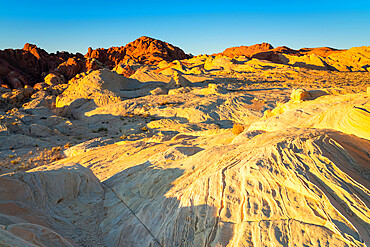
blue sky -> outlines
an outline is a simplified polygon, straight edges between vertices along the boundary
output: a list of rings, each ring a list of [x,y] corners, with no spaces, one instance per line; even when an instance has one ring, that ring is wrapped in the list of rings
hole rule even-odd
[[[188,53],[197,54],[208,54],[220,52],[229,47],[267,42],[276,47],[284,45],[294,48],[328,46],[336,48],[348,48],[356,46],[370,45],[370,1],[238,1],[191,1],[104,1],[48,1],[0,0],[0,49],[11,48],[22,48],[26,42],[33,43],[50,52],[65,50],[72,52],[86,53],[89,46],[96,48],[101,47],[122,46],[144,35],[159,39],[178,46]]]

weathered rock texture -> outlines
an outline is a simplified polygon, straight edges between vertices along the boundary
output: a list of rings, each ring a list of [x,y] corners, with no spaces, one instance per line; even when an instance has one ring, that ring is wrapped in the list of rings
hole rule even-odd
[[[249,140],[249,138],[240,139],[232,145],[214,148],[196,153],[186,153],[172,162],[157,162],[155,158],[136,166],[128,168],[105,182],[106,186],[110,188],[106,196],[110,198],[105,204],[108,209],[107,216],[102,223],[106,243],[111,246],[127,245],[136,246],[177,246],[183,244],[198,246],[217,246],[276,245],[280,246],[297,245],[322,245],[327,242],[334,246],[364,246],[362,240],[369,241],[369,224],[367,203],[369,199],[367,188],[368,168],[356,162],[353,158],[359,152],[365,154],[369,143],[356,138],[344,137],[343,141],[350,144],[353,148],[349,155],[339,143],[338,132],[307,130],[291,130],[262,134]]]
[[[101,106],[110,104],[115,103],[121,101],[121,91],[137,89],[141,87],[141,83],[134,79],[126,78],[118,74],[106,69],[98,70],[92,72],[86,76],[74,82],[61,94],[57,97],[56,102],[56,107],[62,107],[67,106],[77,100],[92,100],[97,106]]]
[[[98,180],[89,169],[76,164],[71,164],[60,167],[39,168],[43,171],[32,171],[28,173],[0,176],[0,185],[2,189],[0,195],[0,223],[2,227],[0,231],[0,245],[5,246],[77,246],[81,245],[100,246],[104,246],[101,237],[101,232],[98,225],[104,213],[102,202],[104,195],[104,191]]]
[[[370,246],[370,240],[370,166],[370,121],[368,57],[368,47],[353,48],[347,51],[335,51],[327,49],[296,51],[283,47],[272,49],[249,56],[204,55],[181,60],[167,61],[156,55],[144,55],[142,63],[135,61],[137,55],[121,60],[119,53],[109,53],[108,66],[116,65],[112,71],[95,58],[69,58],[44,74],[44,83],[20,89],[0,88],[0,246],[285,246]],[[252,56],[272,52],[279,63],[257,59]],[[349,68],[362,72],[338,72],[332,68]],[[136,47],[146,47],[144,43],[130,46],[134,55]],[[156,65],[145,63],[156,63],[158,57],[163,60]]]

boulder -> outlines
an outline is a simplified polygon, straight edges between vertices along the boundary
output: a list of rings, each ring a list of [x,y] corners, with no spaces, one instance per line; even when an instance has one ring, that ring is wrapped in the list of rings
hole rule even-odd
[[[49,86],[48,84],[44,82],[39,82],[41,83],[37,83],[32,87],[36,90],[41,90]]]
[[[49,85],[54,85],[61,84],[65,83],[65,80],[63,76],[59,76],[53,73],[49,73],[44,79],[44,82]]]
[[[291,94],[291,100],[294,101],[298,102],[308,100],[312,100],[324,95],[327,95],[328,93],[324,91],[320,90],[313,90],[307,91],[303,89],[293,89],[292,93]]]
[[[15,89],[9,92],[2,94],[0,99],[13,106],[14,107],[18,107],[20,106],[28,100],[34,92],[35,91],[31,88],[22,88],[20,89]]]
[[[168,83],[167,87],[171,88],[178,87],[187,87],[192,85],[192,83],[182,75],[178,72],[176,71],[173,76],[169,83]]]
[[[168,90],[165,89],[161,87],[158,87],[158,88],[151,90],[150,93],[152,95],[164,95],[168,93]]]
[[[125,65],[122,63],[119,64],[115,67],[114,67],[113,71],[116,71],[117,73],[122,75],[126,77],[129,77],[135,73],[135,69],[134,71],[129,65]]]

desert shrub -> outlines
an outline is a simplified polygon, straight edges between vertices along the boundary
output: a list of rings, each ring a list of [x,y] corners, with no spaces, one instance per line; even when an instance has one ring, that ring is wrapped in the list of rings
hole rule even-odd
[[[232,133],[235,135],[238,135],[244,131],[244,126],[240,124],[234,124],[232,129]]]
[[[157,104],[160,105],[160,106],[170,104],[170,102],[168,101],[164,101]]]
[[[52,148],[52,152],[56,152],[61,151],[61,147],[57,146],[59,147],[54,147]]]
[[[31,151],[26,154],[21,156],[17,156],[16,154],[12,154],[5,158],[1,159],[0,164],[0,174],[17,171],[25,171],[33,168],[38,166],[47,165],[55,161],[65,158],[65,156],[62,150],[62,147],[59,146],[48,149],[40,150],[38,147],[36,152]]]

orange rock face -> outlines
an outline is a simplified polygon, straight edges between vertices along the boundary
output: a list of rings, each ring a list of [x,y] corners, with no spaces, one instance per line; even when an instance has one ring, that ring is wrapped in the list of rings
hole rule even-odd
[[[131,59],[139,63],[144,64],[149,64],[153,65],[157,64],[163,60],[168,61],[178,60],[190,58],[190,56],[184,53],[184,51],[177,47],[165,42],[144,36],[130,43],[125,46],[117,47],[112,47],[108,49],[101,48],[94,50],[91,48],[89,48],[88,53],[84,56],[87,58],[95,58],[100,61],[106,65],[111,69],[120,63],[123,59]]]
[[[263,44],[258,44],[250,46],[246,46],[234,47],[228,48],[221,54],[230,57],[245,56],[250,58],[254,58],[262,60],[267,60],[276,63],[284,63],[279,56],[279,54],[284,54],[300,56],[305,55],[315,54],[322,57],[326,57],[334,53],[338,53],[346,50],[339,50],[332,48],[328,47],[310,48],[304,48],[297,50],[295,50],[285,46],[275,48],[271,45],[267,43],[261,43]]]
[[[320,47],[318,48],[303,48],[299,50],[298,49],[299,54],[303,55],[307,55],[314,54],[318,55],[322,57],[326,57],[334,53],[339,53],[347,50],[340,50],[328,47]]]
[[[242,56],[251,57],[255,54],[258,53],[268,51],[275,48],[270,44],[266,43],[261,43],[263,44],[257,44],[250,46],[244,46],[227,48],[222,54],[223,55],[230,57]]]

